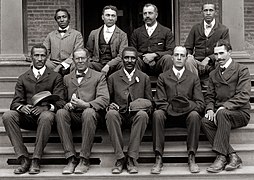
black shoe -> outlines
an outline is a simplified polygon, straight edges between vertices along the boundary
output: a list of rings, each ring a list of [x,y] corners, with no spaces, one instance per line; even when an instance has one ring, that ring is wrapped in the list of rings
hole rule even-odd
[[[22,174],[26,173],[29,169],[30,165],[30,161],[28,157],[23,156],[22,155],[19,159],[21,163],[21,164],[18,168],[14,170],[14,174]]]
[[[29,174],[36,174],[40,173],[40,159],[36,158],[35,158],[31,160],[33,161],[32,162],[29,170]]]
[[[127,172],[130,174],[134,174],[138,173],[137,162],[136,160],[131,157],[128,156],[126,165],[127,167]]]
[[[122,173],[125,162],[125,158],[120,158],[122,159],[118,159],[112,169],[112,174],[118,174]]]
[[[240,157],[235,153],[233,153],[229,155],[230,160],[228,164],[226,165],[225,170],[227,171],[231,171],[241,167],[242,165],[242,161]]]
[[[216,159],[212,165],[208,168],[207,169],[208,172],[217,173],[223,171],[227,163],[226,158],[226,156],[219,154],[221,155],[217,155]]]
[[[191,153],[190,153],[188,157],[188,163],[189,169],[191,173],[199,173],[200,171],[199,167],[195,162],[195,154]]]
[[[77,161],[75,157],[73,156],[72,156],[68,158],[68,163],[64,168],[62,172],[62,174],[70,174],[74,173],[75,168],[77,165]]]
[[[87,172],[89,168],[90,164],[89,159],[87,159],[82,157],[81,156],[80,161],[74,172],[76,174],[83,174]]]
[[[151,170],[151,174],[160,174],[163,168],[162,156],[160,155],[156,155],[156,161]]]

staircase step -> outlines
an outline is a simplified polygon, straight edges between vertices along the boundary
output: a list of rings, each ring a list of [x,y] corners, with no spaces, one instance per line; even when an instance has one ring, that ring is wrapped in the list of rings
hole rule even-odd
[[[14,95],[14,92],[0,92],[0,109],[6,109],[10,108],[10,105]]]
[[[3,92],[14,92],[16,83],[17,81],[17,77],[0,77],[0,91]]]
[[[30,62],[22,61],[1,61],[0,64],[0,77],[17,77],[25,72],[30,68],[28,67],[32,64]]]

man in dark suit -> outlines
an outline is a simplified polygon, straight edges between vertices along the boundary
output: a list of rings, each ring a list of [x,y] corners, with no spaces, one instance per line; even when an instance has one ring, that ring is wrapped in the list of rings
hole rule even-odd
[[[67,166],[63,170],[62,174],[72,174],[73,172],[77,174],[82,174],[87,172],[90,164],[89,159],[90,156],[94,138],[97,125],[101,122],[102,118],[106,113],[102,114],[103,110],[108,106],[109,102],[109,94],[105,76],[103,73],[88,68],[88,64],[89,52],[85,49],[77,49],[74,53],[73,59],[76,69],[69,74],[64,77],[64,82],[66,93],[67,103],[64,108],[57,111],[56,115],[57,129],[62,143],[66,158],[68,162]],[[76,153],[73,142],[72,130],[81,129],[82,140],[80,152],[80,160],[77,166]]]
[[[205,99],[206,105],[205,116],[202,120],[202,128],[212,146],[212,149],[217,155],[216,159],[212,165],[206,171],[216,173],[223,170],[230,171],[238,168],[242,165],[242,161],[229,142],[231,129],[242,127],[247,125],[250,119],[250,95],[251,87],[250,74],[248,68],[241,64],[236,63],[231,57],[232,48],[229,42],[225,40],[219,40],[214,49],[214,53],[216,60],[219,65],[209,76],[209,83]],[[229,162],[227,162],[227,158],[229,158]]]
[[[14,170],[14,174],[23,174],[29,170],[29,174],[36,174],[40,172],[40,160],[42,156],[44,147],[45,147],[49,137],[54,120],[56,110],[63,107],[64,103],[64,88],[61,75],[52,71],[47,67],[45,65],[47,58],[47,50],[45,46],[41,44],[32,47],[31,52],[31,56],[33,65],[30,69],[19,77],[15,89],[15,95],[10,107],[10,111],[7,111],[2,117],[4,126],[14,148],[16,154],[21,162],[21,166]],[[31,166],[30,165],[29,155],[27,149],[23,143],[22,134],[20,128],[27,129],[37,130],[35,146]],[[47,104],[39,104],[35,106],[33,103],[34,101],[32,97],[40,91],[48,91],[53,94],[57,95],[61,98],[55,103]]]
[[[87,46],[86,46],[89,51],[92,60],[89,64],[89,67],[105,74],[109,75],[118,70],[122,67],[122,62],[121,57],[123,48],[128,46],[127,34],[118,27],[115,24],[117,20],[117,15],[118,11],[116,7],[111,5],[103,7],[102,16],[102,20],[104,21],[104,25],[97,29],[93,30],[90,34],[87,42]]]
[[[121,173],[125,164],[125,156],[123,150],[124,145],[122,132],[121,127],[131,126],[131,132],[130,136],[128,149],[127,154],[127,171],[131,174],[138,173],[137,162],[139,155],[139,148],[141,141],[146,129],[149,119],[149,109],[146,111],[145,105],[151,103],[152,99],[152,96],[150,80],[148,76],[142,72],[136,69],[135,66],[137,59],[137,50],[133,47],[128,47],[124,48],[122,56],[124,67],[116,72],[110,76],[108,80],[108,84],[110,96],[110,104],[106,116],[106,123],[107,127],[114,150],[117,161],[112,169],[112,174],[117,174]],[[134,102],[139,107],[135,110],[131,108]],[[141,97],[143,99],[136,100]]]
[[[162,158],[164,149],[164,126],[172,127],[174,126],[187,127],[187,141],[188,161],[189,169],[191,173],[197,173],[200,171],[198,166],[195,162],[195,156],[198,146],[199,137],[201,124],[201,116],[203,112],[204,108],[204,100],[203,95],[201,90],[200,81],[196,75],[185,68],[185,63],[187,59],[187,51],[185,47],[181,46],[176,46],[174,50],[173,59],[173,68],[159,75],[157,82],[156,94],[154,98],[157,110],[153,114],[153,147],[156,157],[156,161],[151,171],[152,174],[160,174],[163,166]]]
[[[217,13],[215,4],[207,4],[203,4],[201,13],[203,16],[203,21],[193,26],[186,40],[185,45],[187,49],[188,53],[188,59],[186,63],[186,68],[200,77],[201,81],[201,85],[205,87],[207,86],[207,79],[209,74],[215,67],[215,58],[213,53],[213,49],[217,41],[221,39],[229,40],[229,29],[225,26],[220,23],[215,17]]]
[[[172,68],[172,57],[173,49],[175,45],[174,38],[170,29],[161,25],[157,21],[158,11],[157,7],[153,4],[146,4],[143,8],[143,19],[146,24],[138,28],[133,32],[130,40],[130,45],[135,47],[137,49],[139,58],[137,62],[137,69],[141,69],[140,70],[151,75],[157,75],[171,68]]]
[[[69,73],[71,64],[72,62],[73,53],[76,49],[81,48],[83,48],[84,44],[83,42],[83,38],[80,32],[69,27],[70,19],[70,15],[67,9],[57,9],[55,13],[55,17],[54,17],[58,25],[58,29],[53,31],[49,33],[43,43],[47,48],[50,54],[49,59],[46,63],[47,67],[48,67],[56,72],[58,72],[64,75]]]

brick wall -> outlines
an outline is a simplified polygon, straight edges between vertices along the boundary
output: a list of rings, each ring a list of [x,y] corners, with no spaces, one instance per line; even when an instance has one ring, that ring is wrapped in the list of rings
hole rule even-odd
[[[75,0],[27,0],[27,26],[28,48],[29,52],[31,48],[34,44],[40,43],[44,42],[43,41],[46,37],[48,33],[57,28],[57,24],[55,20],[54,19],[55,10],[59,8],[66,8],[69,12],[71,16],[71,21],[70,26],[74,28],[76,28],[75,3],[76,5]]]
[[[245,0],[244,3],[244,17],[245,23],[244,21],[245,31],[245,47],[248,52],[254,57],[254,1],[252,0]]]

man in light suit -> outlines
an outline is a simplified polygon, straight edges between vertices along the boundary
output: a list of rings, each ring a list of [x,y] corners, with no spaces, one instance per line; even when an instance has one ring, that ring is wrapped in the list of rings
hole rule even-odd
[[[139,155],[139,148],[141,141],[146,129],[149,119],[149,111],[150,110],[146,111],[142,108],[135,111],[132,111],[130,107],[133,102],[139,98],[143,98],[142,102],[143,101],[147,101],[151,103],[152,99],[152,96],[150,80],[148,76],[142,72],[136,69],[135,66],[137,59],[137,50],[133,47],[125,47],[122,53],[122,56],[124,67],[113,74],[108,78],[108,84],[110,96],[110,104],[106,116],[106,123],[107,127],[114,150],[117,161],[112,169],[112,174],[120,174],[126,162],[127,170],[130,174],[138,173],[137,162]],[[125,157],[123,150],[124,145],[122,131],[121,127],[131,126],[131,132],[130,136],[128,149],[127,154],[127,163]],[[138,107],[143,105],[141,103],[137,102]]]
[[[127,34],[118,27],[115,24],[117,20],[117,15],[118,11],[116,7],[111,5],[103,7],[102,16],[102,20],[104,21],[104,25],[95,30],[91,31],[90,35],[89,35],[86,47],[89,51],[91,58],[91,62],[89,63],[89,67],[103,73],[108,76],[122,67],[122,62],[121,57],[123,48],[128,46]]]
[[[38,174],[40,171],[40,160],[43,154],[43,150],[46,145],[51,132],[51,128],[53,124],[56,110],[61,108],[65,105],[64,98],[64,90],[63,81],[61,75],[51,70],[47,67],[45,65],[47,58],[47,50],[45,46],[41,44],[39,44],[32,47],[31,52],[32,65],[30,69],[19,77],[15,89],[15,94],[10,107],[10,111],[5,112],[2,118],[4,126],[14,148],[16,154],[21,162],[21,166],[14,170],[14,174],[22,174],[29,171],[29,174]],[[31,166],[30,165],[29,155],[27,149],[23,143],[22,134],[20,128],[32,130],[36,130],[36,138],[34,151]],[[33,103],[33,96],[42,91],[48,91],[52,94],[57,95],[61,98],[57,102],[49,104],[39,104],[35,106]]]
[[[225,39],[225,40],[229,41],[229,29],[224,25],[223,25],[215,18],[217,14],[216,5],[210,3],[203,4],[201,13],[203,16],[203,21],[193,26],[189,33],[185,43],[185,47],[187,48],[188,54],[188,59],[186,63],[186,68],[200,77],[202,87],[207,87],[208,78],[209,74],[215,67],[215,58],[213,52],[214,47],[217,41],[221,39]]]
[[[139,58],[137,62],[137,68],[146,73],[150,75],[157,75],[171,68],[172,68],[172,59],[171,55],[173,54],[173,50],[175,46],[174,38],[172,33],[170,29],[161,25],[161,24],[157,22],[158,11],[157,7],[153,4],[146,4],[143,8],[143,19],[146,24],[136,29],[135,29],[131,36],[130,45],[135,47],[137,49]]]
[[[157,82],[156,94],[154,98],[157,110],[153,114],[153,124],[152,128],[153,132],[153,147],[156,157],[156,161],[151,171],[152,174],[160,174],[163,166],[162,158],[164,149],[164,130],[165,126],[169,126],[174,124],[174,126],[187,127],[187,145],[188,161],[189,169],[191,173],[197,173],[200,171],[198,166],[195,162],[195,155],[197,151],[198,146],[201,123],[201,116],[203,112],[204,108],[204,100],[203,95],[201,90],[200,81],[196,75],[185,68],[185,64],[187,59],[187,51],[185,47],[181,46],[176,46],[174,50],[173,59],[173,68],[159,75]]]
[[[97,125],[101,122],[102,118],[105,114],[103,114],[103,110],[108,106],[109,102],[109,94],[105,76],[103,73],[88,68],[88,64],[89,52],[85,49],[77,49],[74,53],[74,57],[73,59],[76,69],[69,74],[64,77],[64,82],[66,93],[67,103],[64,108],[57,111],[56,115],[57,129],[62,143],[66,158],[68,162],[67,166],[63,170],[62,174],[72,174],[73,172],[77,174],[82,174],[87,172],[90,164],[89,159],[90,156],[94,138]],[[72,130],[81,129],[82,140],[80,152],[80,160],[77,166],[76,152],[73,143]]]
[[[84,44],[83,42],[83,38],[80,32],[69,27],[70,19],[70,15],[67,9],[57,9],[55,13],[55,17],[54,17],[58,25],[58,29],[53,31],[49,33],[43,43],[47,48],[50,54],[48,61],[46,63],[47,67],[48,67],[56,72],[58,72],[63,75],[68,74],[70,70],[70,68],[72,61],[73,53],[76,49],[81,48],[83,48]]]
[[[225,40],[219,40],[214,49],[214,55],[219,66],[215,70],[210,73],[208,87],[205,99],[206,105],[205,116],[202,120],[202,128],[212,146],[212,149],[217,155],[216,159],[212,165],[206,170],[209,172],[216,173],[223,170],[230,171],[238,168],[242,165],[242,161],[229,142],[231,129],[242,127],[247,125],[250,119],[250,101],[251,84],[249,71],[247,67],[234,61],[231,57],[232,48],[229,42]],[[227,160],[229,157],[229,163]]]

